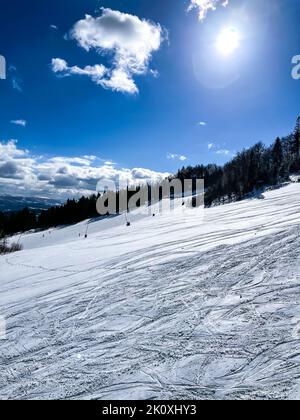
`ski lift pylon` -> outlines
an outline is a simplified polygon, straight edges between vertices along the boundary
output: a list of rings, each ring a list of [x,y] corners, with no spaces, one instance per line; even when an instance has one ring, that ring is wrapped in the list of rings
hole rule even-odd
[[[128,213],[125,213],[126,226],[129,227],[131,226],[131,223],[128,217]]]
[[[87,239],[88,238],[88,234],[89,222],[87,222],[85,235],[85,239]]]

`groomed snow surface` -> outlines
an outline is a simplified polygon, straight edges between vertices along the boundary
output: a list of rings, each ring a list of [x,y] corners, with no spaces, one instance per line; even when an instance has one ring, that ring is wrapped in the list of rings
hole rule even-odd
[[[281,189],[264,193],[265,199],[255,199],[204,210],[204,221],[199,210],[189,210],[160,215],[131,215],[131,226],[127,228],[124,216],[88,222],[89,236],[84,238],[87,222],[74,226],[26,235],[20,238],[25,250],[18,253],[0,257],[0,314],[6,321],[6,340],[0,340],[0,399],[300,399],[300,184],[293,184]]]

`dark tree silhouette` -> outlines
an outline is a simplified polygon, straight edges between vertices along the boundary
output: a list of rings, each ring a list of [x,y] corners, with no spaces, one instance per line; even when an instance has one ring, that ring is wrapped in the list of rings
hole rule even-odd
[[[282,170],[283,168],[283,162],[284,158],[282,144],[280,138],[277,138],[272,151],[273,165],[274,181],[278,183],[281,179],[283,174]]]

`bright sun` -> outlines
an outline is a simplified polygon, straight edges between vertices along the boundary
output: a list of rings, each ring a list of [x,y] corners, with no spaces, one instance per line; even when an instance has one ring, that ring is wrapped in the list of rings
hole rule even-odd
[[[217,39],[217,43],[216,45],[219,52],[226,56],[233,54],[240,44],[240,35],[238,31],[233,27],[229,27],[227,28],[222,30],[219,34]]]

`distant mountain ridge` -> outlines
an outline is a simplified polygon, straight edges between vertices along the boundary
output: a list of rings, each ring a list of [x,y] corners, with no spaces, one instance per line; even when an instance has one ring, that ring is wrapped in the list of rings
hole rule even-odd
[[[4,195],[0,195],[0,212],[12,212],[19,211],[27,207],[32,210],[39,211],[61,204],[58,200],[51,199],[39,197],[26,197],[18,196]]]

